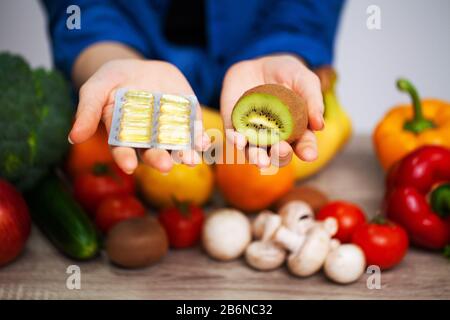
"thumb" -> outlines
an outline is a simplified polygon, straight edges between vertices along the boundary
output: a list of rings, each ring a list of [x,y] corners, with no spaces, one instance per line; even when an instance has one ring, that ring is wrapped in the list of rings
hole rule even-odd
[[[69,141],[73,143],[80,143],[85,141],[91,137],[96,131],[102,115],[103,108],[108,102],[110,92],[112,89],[113,85],[106,81],[98,79],[94,75],[79,89],[79,102],[73,126],[69,134]]]

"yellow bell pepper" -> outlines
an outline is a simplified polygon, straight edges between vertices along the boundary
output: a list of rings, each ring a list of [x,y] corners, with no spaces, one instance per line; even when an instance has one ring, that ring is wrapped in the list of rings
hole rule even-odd
[[[373,141],[376,153],[381,164],[385,170],[388,170],[391,166],[413,150],[423,145],[429,144],[450,147],[450,104],[446,102],[434,99],[428,99],[421,101],[417,92],[413,85],[405,79],[401,79],[396,82],[399,90],[407,92],[411,96],[412,102],[412,107],[409,105],[401,105],[390,110],[378,124],[373,134]]]
[[[350,118],[340,104],[336,96],[334,88],[336,80],[336,73],[329,67],[330,75],[323,78],[319,76],[321,79],[322,84],[325,108],[324,118],[325,126],[323,130],[316,132],[318,147],[318,158],[312,162],[305,162],[294,156],[292,161],[295,169],[295,174],[297,179],[304,179],[316,173],[332,160],[345,144],[351,135],[352,131],[352,127]]]

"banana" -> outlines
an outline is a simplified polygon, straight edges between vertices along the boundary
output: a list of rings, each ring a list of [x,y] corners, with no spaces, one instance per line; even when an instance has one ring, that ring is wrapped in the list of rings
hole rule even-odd
[[[323,130],[315,133],[317,138],[318,148],[318,158],[312,162],[305,162],[299,159],[294,155],[292,160],[295,170],[296,179],[305,179],[315,174],[328,164],[347,142],[351,135],[352,131],[351,119],[340,104],[335,94],[334,82],[329,89],[324,93],[325,115],[324,113],[325,126]]]

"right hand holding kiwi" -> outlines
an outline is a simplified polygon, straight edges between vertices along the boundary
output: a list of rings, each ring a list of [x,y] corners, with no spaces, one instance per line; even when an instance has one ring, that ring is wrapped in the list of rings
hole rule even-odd
[[[268,56],[252,60],[248,60],[237,63],[229,69],[224,79],[221,97],[221,110],[228,139],[233,141],[239,149],[245,149],[248,142],[247,153],[250,162],[262,168],[267,167],[271,164],[282,166],[286,165],[290,162],[293,152],[301,159],[305,161],[314,161],[317,157],[317,147],[316,140],[313,130],[320,130],[324,127],[323,114],[324,108],[320,82],[318,77],[304,65],[300,59],[294,56],[285,54]]]

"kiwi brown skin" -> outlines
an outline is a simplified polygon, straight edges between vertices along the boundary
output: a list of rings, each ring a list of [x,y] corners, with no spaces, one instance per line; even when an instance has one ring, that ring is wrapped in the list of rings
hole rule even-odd
[[[301,137],[307,128],[308,122],[307,108],[305,100],[299,95],[293,91],[281,85],[275,84],[264,84],[250,89],[243,94],[237,102],[236,105],[245,97],[255,94],[265,94],[273,96],[279,99],[288,109],[292,117],[293,125],[293,129],[290,136],[285,140],[289,143],[291,143],[301,138]]]
[[[145,267],[154,263],[161,259],[167,253],[169,246],[168,238],[165,231],[156,218],[149,216],[125,220],[115,225],[108,233],[105,243],[105,248],[110,261],[116,265],[125,268],[140,268]]]
[[[324,206],[329,203],[329,199],[327,195],[323,192],[316,188],[310,186],[304,185],[306,186],[297,186],[292,189],[287,193],[280,198],[274,203],[273,208],[276,212],[289,202],[298,200],[303,201],[309,204],[315,213],[316,213]]]

